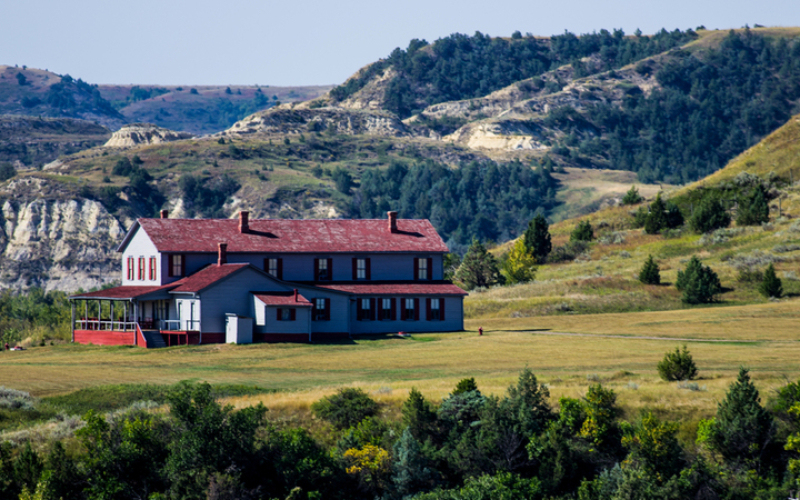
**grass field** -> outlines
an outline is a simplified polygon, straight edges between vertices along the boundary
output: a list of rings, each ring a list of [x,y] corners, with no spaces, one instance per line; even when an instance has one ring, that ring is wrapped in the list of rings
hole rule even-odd
[[[765,400],[779,387],[800,377],[800,343],[796,339],[800,308],[797,300],[759,305],[638,313],[560,316],[469,321],[465,332],[415,335],[413,339],[381,338],[338,344],[264,344],[244,346],[216,345],[146,350],[130,347],[106,347],[71,345],[35,348],[0,355],[0,379],[4,385],[56,401],[58,396],[93,387],[98,395],[110,384],[170,384],[183,380],[201,380],[213,383],[258,388],[257,393],[231,396],[224,400],[238,406],[265,402],[274,420],[309,422],[309,404],[343,386],[358,386],[368,391],[391,412],[395,412],[413,385],[435,401],[447,395],[461,378],[474,376],[483,392],[501,395],[526,365],[550,388],[553,405],[560,396],[581,397],[590,384],[600,382],[618,392],[619,401],[628,416],[634,416],[642,409],[650,409],[665,417],[690,422],[713,414],[740,365],[749,366]],[[686,342],[701,371],[697,387],[684,388],[659,380],[655,367],[664,353]],[[484,327],[484,336],[477,335],[477,326]]]

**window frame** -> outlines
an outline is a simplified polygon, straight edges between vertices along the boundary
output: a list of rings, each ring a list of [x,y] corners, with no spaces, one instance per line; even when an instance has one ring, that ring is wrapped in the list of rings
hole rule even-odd
[[[431,298],[431,321],[442,321],[441,312],[441,301],[444,299],[438,298]]]
[[[317,275],[317,279],[320,281],[330,281],[331,279],[328,263],[328,258],[321,258],[317,260],[317,267],[316,271]]]
[[[146,277],[146,266],[145,257],[143,256],[139,256],[138,259],[138,271],[137,278],[138,276],[138,281],[144,281]]]
[[[403,298],[404,303],[403,316],[402,321],[414,321],[416,317],[415,309],[415,304],[416,302],[414,298]]]
[[[428,280],[428,258],[417,258],[417,273],[416,280]]]
[[[356,280],[367,280],[367,258],[356,258]]]
[[[152,281],[156,281],[157,279],[157,261],[155,256],[151,256],[149,259],[149,280]]]
[[[127,259],[127,280],[132,281],[136,280],[135,279],[135,258],[132,256],[128,256]]]

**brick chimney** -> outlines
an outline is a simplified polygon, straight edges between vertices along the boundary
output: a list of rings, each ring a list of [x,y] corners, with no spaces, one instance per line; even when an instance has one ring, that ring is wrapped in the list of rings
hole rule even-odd
[[[227,263],[227,243],[223,243],[221,242],[219,243],[218,244],[218,265],[222,265]]]
[[[160,213],[160,218],[163,219],[168,219],[168,210],[161,210]]]
[[[294,301],[297,302],[298,302],[298,289],[293,289],[294,297]]]
[[[395,211],[391,211],[387,212],[389,223],[389,228],[390,232],[394,233],[398,231],[397,226],[397,212]]]
[[[249,211],[240,211],[239,218],[239,229],[240,233],[249,233]]]

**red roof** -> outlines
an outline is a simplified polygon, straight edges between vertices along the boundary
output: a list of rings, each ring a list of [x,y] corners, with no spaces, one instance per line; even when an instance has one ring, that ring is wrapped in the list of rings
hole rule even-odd
[[[389,221],[384,219],[346,220],[342,219],[318,220],[255,219],[249,221],[249,233],[240,233],[238,219],[138,219],[138,223],[145,231],[160,252],[217,252],[220,241],[227,243],[227,252],[325,253],[342,252],[448,252],[448,248],[429,220],[403,219],[397,221],[398,230],[394,232],[389,231]],[[120,251],[131,235],[132,231],[121,246]]]
[[[266,305],[278,305],[302,307],[311,307],[312,305],[310,301],[298,293],[297,298],[292,290],[285,292],[254,292],[255,297],[257,298]]]
[[[120,286],[96,291],[73,295],[70,299],[115,299],[131,299],[135,298],[159,291],[167,291],[174,287],[174,284],[160,286]]]
[[[247,263],[232,263],[220,265],[213,264],[206,267],[189,276],[171,284],[174,288],[170,292],[198,292],[242,269],[251,265]]]
[[[361,295],[458,295],[465,296],[469,294],[457,286],[450,283],[352,283],[350,284],[320,284],[314,285],[321,288]]]

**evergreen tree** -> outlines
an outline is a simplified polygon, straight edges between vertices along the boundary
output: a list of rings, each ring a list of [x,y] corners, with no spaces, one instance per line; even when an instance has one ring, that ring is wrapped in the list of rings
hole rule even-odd
[[[776,275],[774,266],[771,262],[765,271],[763,280],[759,286],[760,293],[766,297],[771,297],[780,298],[783,292],[781,280]]]
[[[395,462],[392,467],[393,471],[391,480],[394,486],[392,497],[401,499],[411,497],[417,493],[429,490],[433,485],[434,473],[428,466],[427,460],[423,454],[420,444],[414,437],[410,429],[406,428],[394,447]]]
[[[479,393],[478,387],[473,377],[460,380],[457,384],[451,395],[457,395],[465,393],[474,391]]]
[[[667,227],[666,206],[659,193],[656,198],[650,206],[648,215],[645,220],[644,226],[646,234],[654,234],[658,233],[663,229]]]
[[[16,481],[19,486],[26,487],[30,492],[35,490],[42,474],[43,466],[42,462],[36,452],[32,450],[30,441],[26,441],[24,446],[14,462],[13,468]]]
[[[684,344],[682,352],[676,346],[675,353],[668,352],[662,361],[658,363],[657,369],[661,378],[667,381],[675,381],[690,380],[696,378],[697,374],[697,368],[690,353]]]
[[[772,436],[773,432],[773,424],[772,417],[767,410],[761,406],[759,393],[750,378],[748,370],[741,367],[736,381],[730,387],[725,399],[719,403],[716,418],[711,422],[708,431],[708,443],[725,458],[729,463],[755,465]]]
[[[726,227],[730,224],[731,218],[717,198],[713,197],[705,197],[695,211],[690,220],[690,224],[693,230],[699,233],[705,233]]]
[[[551,237],[549,231],[549,226],[544,216],[540,212],[530,222],[524,236],[524,243],[529,252],[536,258],[537,262],[545,262],[546,257],[552,251]]]
[[[464,258],[455,275],[455,279],[461,282],[469,290],[479,287],[487,287],[504,282],[504,278],[500,273],[497,260],[493,255],[489,254],[485,247],[476,239],[469,248]]]
[[[430,404],[419,391],[412,387],[408,399],[403,403],[401,411],[402,415],[402,423],[411,434],[414,439],[423,442],[434,434],[436,429],[436,413]]]
[[[637,188],[635,186],[631,186],[630,190],[626,194],[621,201],[623,205],[632,205],[636,204],[641,203],[644,199],[639,193]]]
[[[594,237],[593,229],[589,221],[584,220],[578,223],[572,232],[570,236],[570,242],[579,241],[591,241]]]
[[[758,185],[749,196],[744,196],[740,198],[736,221],[738,225],[742,226],[747,225],[756,225],[769,221],[769,207],[765,190],[762,185]]]
[[[707,266],[703,266],[697,257],[693,256],[684,271],[678,271],[676,286],[679,290],[683,292],[682,301],[689,304],[709,303],[714,301],[714,296],[722,292],[720,281],[716,273]]]
[[[660,270],[658,265],[653,259],[652,255],[649,255],[638,276],[639,281],[646,284],[652,284],[656,285],[660,284]]]

